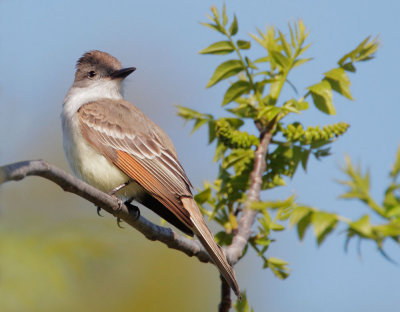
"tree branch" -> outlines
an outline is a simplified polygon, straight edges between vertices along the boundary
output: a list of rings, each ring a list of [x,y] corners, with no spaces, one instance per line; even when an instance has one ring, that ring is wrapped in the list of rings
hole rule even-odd
[[[231,290],[229,285],[226,281],[222,275],[220,275],[221,285],[221,301],[219,305],[219,312],[229,312],[230,309],[232,304],[231,297]]]
[[[244,211],[239,221],[238,228],[231,245],[227,248],[226,253],[229,260],[232,265],[236,264],[242,255],[245,247],[251,235],[251,229],[257,215],[257,211],[251,208],[251,204],[260,200],[260,194],[263,174],[266,168],[266,156],[270,142],[272,138],[272,134],[273,124],[264,131],[261,131],[260,140],[260,144],[255,152],[254,167],[251,176],[251,182],[247,199],[244,205]]]
[[[18,181],[23,179],[28,176],[39,176],[49,180],[60,186],[64,191],[73,193],[89,201],[113,215],[121,219],[143,234],[149,240],[162,242],[170,248],[180,251],[191,257],[195,256],[202,262],[211,262],[207,253],[199,241],[189,239],[178,234],[171,229],[156,225],[140,215],[138,218],[138,213],[130,209],[125,205],[120,206],[117,200],[111,196],[78,179],[53,165],[41,160],[34,160],[32,161],[24,161],[6,165],[0,167],[0,185],[9,181]]]

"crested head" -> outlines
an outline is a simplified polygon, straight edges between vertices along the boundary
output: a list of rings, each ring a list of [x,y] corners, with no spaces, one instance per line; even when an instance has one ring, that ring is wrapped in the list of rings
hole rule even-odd
[[[121,64],[116,58],[105,52],[94,50],[86,53],[77,61],[76,68],[75,79],[73,84],[66,96],[64,102],[64,109],[67,115],[70,115],[74,113],[83,105],[89,102],[104,98],[117,99],[122,99],[122,81],[131,73],[136,69],[134,67],[122,68]]]
[[[106,80],[115,79],[119,78],[121,80],[127,76],[136,69],[132,67],[131,68],[121,69],[122,67],[121,62],[117,59],[109,54],[105,52],[97,50],[91,50],[93,51],[86,52],[78,61],[76,65],[75,82],[85,82],[89,83],[92,81]]]
[[[100,51],[96,50],[91,51],[87,52],[77,61],[76,68],[75,81],[79,81],[89,79],[93,80],[96,78],[105,78],[110,76],[113,72],[121,69],[122,67],[121,63],[116,58],[105,52]]]

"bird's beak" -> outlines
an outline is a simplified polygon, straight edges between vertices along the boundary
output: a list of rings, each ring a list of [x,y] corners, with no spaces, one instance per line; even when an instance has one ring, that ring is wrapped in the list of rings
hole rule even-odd
[[[111,79],[123,79],[125,78],[129,75],[134,71],[137,69],[134,67],[128,67],[130,68],[125,68],[118,70],[115,71],[111,73]]]

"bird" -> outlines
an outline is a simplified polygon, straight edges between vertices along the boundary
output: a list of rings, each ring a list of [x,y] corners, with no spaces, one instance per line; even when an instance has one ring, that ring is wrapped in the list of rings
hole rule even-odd
[[[102,191],[114,196],[128,204],[134,200],[151,210],[187,235],[197,237],[224,278],[236,295],[240,298],[240,291],[233,268],[229,263],[222,249],[215,241],[193,197],[192,186],[178,158],[176,150],[171,140],[166,133],[137,107],[123,98],[123,80],[135,71],[135,67],[122,68],[121,62],[113,56],[103,51],[93,50],[83,54],[77,62],[74,81],[64,100],[61,115],[64,151],[72,172],[79,178]]]

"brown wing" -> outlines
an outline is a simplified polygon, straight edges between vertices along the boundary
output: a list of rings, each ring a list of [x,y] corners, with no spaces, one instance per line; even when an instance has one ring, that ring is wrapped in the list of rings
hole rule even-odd
[[[119,100],[104,99],[83,105],[78,112],[79,120],[82,133],[86,140],[98,151],[111,161],[127,175],[141,185],[177,217],[188,227],[192,228],[193,224],[190,218],[190,214],[185,208],[179,198],[184,195],[192,198],[191,185],[182,167],[177,159],[175,150],[170,140],[163,130],[155,124],[139,110],[127,101]]]
[[[175,150],[172,143],[164,131],[155,124],[139,110],[128,102],[121,100],[114,100],[105,99],[87,104],[80,108],[78,115],[82,133],[86,140],[98,151],[110,160],[128,176],[140,184],[150,194],[175,215],[185,226],[194,231],[229,284],[239,297],[240,291],[232,268],[227,261],[222,249],[217,245],[202,216],[194,200],[190,189],[191,185],[182,167],[177,159]]]

